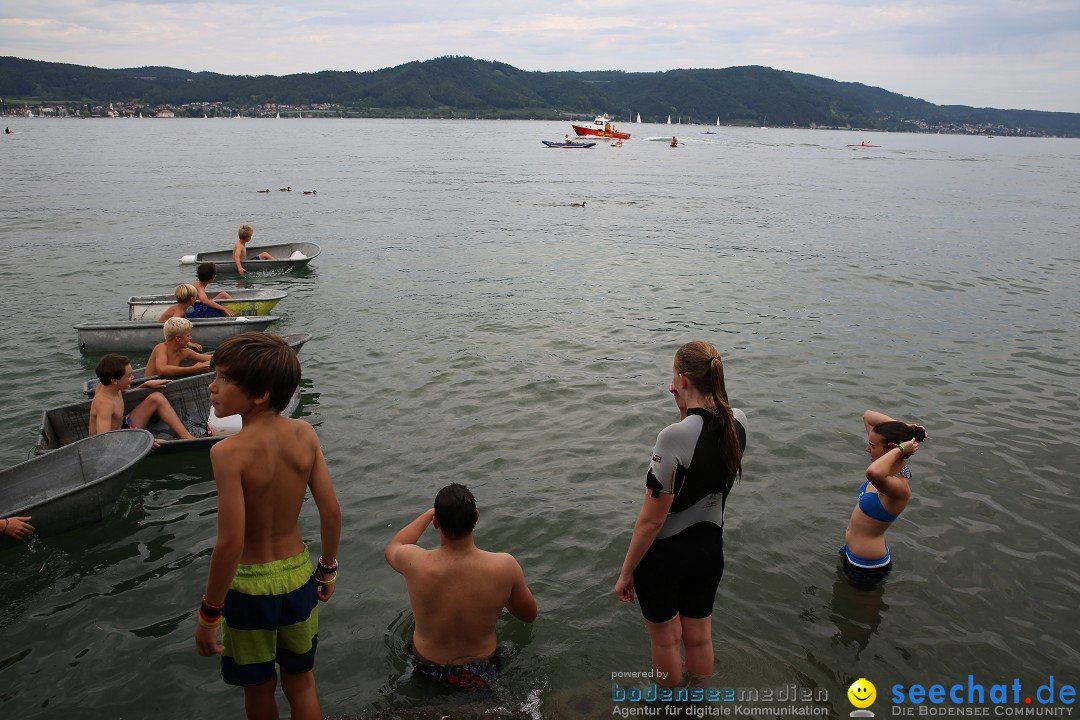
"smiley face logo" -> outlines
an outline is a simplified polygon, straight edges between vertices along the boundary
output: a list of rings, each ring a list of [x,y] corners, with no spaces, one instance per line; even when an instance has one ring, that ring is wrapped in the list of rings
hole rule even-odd
[[[847,693],[849,700],[854,707],[862,709],[868,707],[873,704],[876,698],[876,688],[871,682],[864,678],[858,678],[848,689]]]

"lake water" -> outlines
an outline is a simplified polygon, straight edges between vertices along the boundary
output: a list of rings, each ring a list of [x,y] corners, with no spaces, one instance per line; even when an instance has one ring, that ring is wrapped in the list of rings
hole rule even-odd
[[[715,606],[716,686],[826,690],[830,717],[848,714],[847,686],[861,676],[877,684],[881,717],[892,685],[962,682],[1043,684],[1080,681],[1076,604],[1080,577],[1075,468],[1079,465],[1080,141],[805,131],[634,125],[624,147],[566,151],[541,146],[570,130],[566,123],[364,120],[10,120],[14,135],[0,138],[0,241],[7,270],[0,312],[3,466],[27,458],[43,408],[74,401],[99,356],[81,356],[72,324],[126,317],[126,296],[167,291],[194,276],[180,255],[229,247],[241,222],[255,226],[254,243],[317,241],[323,249],[307,271],[251,278],[254,286],[286,289],[275,331],[314,333],[304,350],[301,416],[317,427],[345,514],[337,595],[323,608],[316,676],[325,713],[337,717],[429,717],[455,705],[458,718],[501,706],[517,718],[611,717],[612,673],[648,670],[648,640],[637,607],[620,604],[611,593],[639,506],[652,442],[676,411],[666,391],[673,353],[682,342],[706,338],[724,355],[729,394],[750,419],[743,478],[727,502],[726,571]],[[0,552],[0,716],[15,718],[238,717],[243,693],[220,683],[217,661],[196,656],[192,637],[215,534],[216,497],[206,456],[153,456],[141,463],[112,516],[103,523]],[[403,581],[382,560],[383,545],[450,481],[465,482],[478,496],[478,545],[518,556],[541,608],[533,626],[505,619],[498,630],[510,649],[501,684],[491,695],[433,699],[402,676],[411,620]],[[927,426],[931,437],[912,463],[914,499],[888,536],[896,568],[881,591],[856,591],[838,579],[836,553],[867,462],[860,414],[869,407]],[[305,537],[317,543],[317,513],[310,502],[300,517]],[[644,138],[673,132],[687,142],[677,149]],[[847,147],[867,139],[882,148]]]

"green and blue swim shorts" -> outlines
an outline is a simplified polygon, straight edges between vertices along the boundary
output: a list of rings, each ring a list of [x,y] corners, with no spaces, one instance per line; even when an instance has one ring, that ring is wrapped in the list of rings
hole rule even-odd
[[[227,684],[247,687],[261,684],[275,676],[275,662],[286,672],[296,675],[313,670],[318,637],[318,603],[317,588],[307,547],[294,557],[258,565],[242,565],[238,567],[232,585],[225,598],[222,642],[225,648],[222,657],[222,675]]]

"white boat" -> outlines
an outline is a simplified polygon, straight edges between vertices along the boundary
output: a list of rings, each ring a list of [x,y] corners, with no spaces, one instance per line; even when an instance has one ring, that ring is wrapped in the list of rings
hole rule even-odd
[[[636,124],[640,124],[641,122],[640,112],[638,112],[636,118]]]
[[[612,122],[612,118],[611,118],[605,113],[597,116],[594,120],[594,125],[603,127],[607,124]]]
[[[670,125],[671,124],[671,117],[670,114],[667,118],[667,120],[666,124]]]

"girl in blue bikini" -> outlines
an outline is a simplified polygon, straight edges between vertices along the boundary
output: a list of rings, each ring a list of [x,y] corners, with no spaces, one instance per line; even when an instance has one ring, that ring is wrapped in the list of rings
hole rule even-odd
[[[857,505],[853,511],[845,534],[845,543],[840,552],[843,557],[844,572],[852,582],[861,586],[874,586],[887,575],[891,568],[891,558],[884,534],[906,507],[911,497],[910,485],[911,473],[905,460],[916,453],[927,436],[924,426],[899,422],[880,412],[866,411],[863,416],[868,438],[866,449],[872,461],[865,474],[866,480],[859,489]]]

